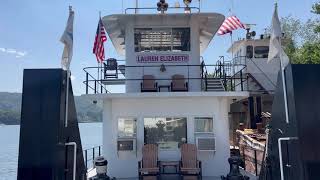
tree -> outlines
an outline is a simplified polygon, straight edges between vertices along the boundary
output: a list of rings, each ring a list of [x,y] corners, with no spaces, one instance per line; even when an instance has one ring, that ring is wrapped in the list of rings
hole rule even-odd
[[[316,14],[320,15],[320,1],[319,3],[315,3],[312,8],[312,12],[315,14]],[[320,33],[320,27],[319,22],[318,24],[315,28],[315,30],[314,28],[315,32]]]
[[[282,29],[285,35],[285,39],[283,44],[285,52],[287,53],[292,63],[297,64],[320,64],[320,23],[319,19],[315,18],[316,19],[310,19],[303,23],[301,20],[293,18],[292,15],[281,19]],[[315,4],[314,4],[312,8],[312,12],[317,15],[320,15],[320,2]]]

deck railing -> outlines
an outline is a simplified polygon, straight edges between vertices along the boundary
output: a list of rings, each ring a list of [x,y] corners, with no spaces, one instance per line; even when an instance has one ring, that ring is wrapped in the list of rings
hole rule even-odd
[[[264,151],[258,150],[253,148],[249,146],[241,146],[240,151],[240,156],[241,156],[243,160],[243,164],[242,167],[243,167],[245,171],[249,172],[257,176],[259,176],[263,163],[264,155]]]
[[[92,169],[94,166],[94,159],[99,156],[101,156],[102,152],[102,146],[97,146],[87,149],[83,150],[84,157],[85,161],[85,167],[87,171],[90,169]]]
[[[208,81],[210,79],[216,79],[221,81],[226,91],[235,91],[237,86],[242,91],[244,90],[243,86],[245,81],[247,80],[246,75],[244,71],[245,65],[240,64],[234,65],[225,62],[223,63],[219,61],[215,64],[205,64],[204,61],[200,65],[184,64],[185,65],[173,64],[168,64],[164,65],[167,72],[173,72],[179,69],[184,69],[187,75],[184,79],[188,82],[194,80],[198,80],[202,81],[201,86],[202,91],[207,91]],[[111,84],[111,85],[116,83],[124,85],[126,81],[134,81],[139,84],[143,81],[142,77],[140,78],[126,78],[122,71],[118,70],[116,73],[116,78],[108,78],[104,76],[106,71],[105,66],[100,67],[87,67],[83,69],[86,74],[86,78],[83,82],[86,86],[86,94],[92,93],[96,94],[103,93],[111,93],[106,84]],[[152,69],[161,69],[163,65],[157,65],[141,65],[135,66],[119,65],[118,68],[122,68],[122,70],[132,70],[132,69],[141,71],[143,72]],[[158,82],[171,81],[171,78],[155,78],[154,80]],[[236,74],[231,75],[231,68],[237,66],[239,70]],[[192,71],[196,69],[196,68],[200,68],[200,75],[192,75]],[[96,73],[96,77],[92,75]]]
[[[159,12],[157,7],[142,7],[140,8],[126,8],[125,10],[125,14],[137,14],[141,13],[141,12],[145,14],[148,13],[153,13],[155,14],[161,12],[160,10]],[[186,8],[184,7],[168,7],[166,11],[163,12],[167,14],[174,13],[185,13]],[[198,7],[189,7],[189,11],[191,12],[200,13],[200,8]]]

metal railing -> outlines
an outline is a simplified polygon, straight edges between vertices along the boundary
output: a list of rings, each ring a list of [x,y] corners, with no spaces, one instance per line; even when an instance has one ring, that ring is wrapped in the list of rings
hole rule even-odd
[[[264,151],[255,149],[249,146],[243,145],[241,145],[240,151],[240,155],[243,160],[243,164],[240,166],[243,167],[245,171],[249,172],[257,176],[259,176],[261,170],[262,164],[263,166]]]
[[[90,169],[94,168],[94,159],[99,156],[101,156],[102,152],[102,146],[97,146],[87,149],[83,150],[83,152],[85,160],[85,167],[87,171]]]
[[[201,88],[203,91],[207,91],[208,81],[210,79],[218,79],[222,81],[224,86],[225,90],[230,91],[235,91],[237,86],[241,86],[240,90],[244,91],[243,84],[246,80],[245,75],[243,71],[245,69],[245,65],[236,65],[241,67],[239,71],[231,77],[230,72],[231,64],[224,64],[220,62],[216,62],[218,64],[206,65],[203,60],[200,65],[180,64],[168,64],[164,65],[166,70],[167,71],[175,72],[178,68],[180,70],[184,68],[185,75],[184,79],[188,83],[193,80],[201,80]],[[102,75],[99,79],[90,74],[90,72],[105,72],[105,67],[87,67],[83,69],[86,74],[86,80],[82,82],[86,85],[86,94],[89,94],[89,90],[92,89],[94,94],[105,93],[111,93],[107,88],[106,84],[110,83],[111,84],[115,82],[121,82],[124,84],[128,81],[135,81],[140,84],[144,80],[141,75],[141,78],[126,78],[122,71],[118,71],[114,73],[117,73],[116,78],[108,78],[102,76],[106,73],[99,73]],[[144,72],[146,71],[158,69],[159,72],[163,65],[156,65],[141,65],[133,66],[121,65],[126,70],[130,70],[141,71],[142,75],[149,74]],[[169,78],[155,78],[154,80],[157,82],[171,81],[173,79]],[[199,68],[200,72],[200,76],[191,75],[196,68]],[[209,70],[213,70],[210,73]]]
[[[145,11],[150,11],[150,9],[152,13],[157,13],[159,12],[157,8],[158,7],[143,7],[141,8],[126,8],[125,10],[125,14],[129,14],[128,11],[133,11],[133,13],[134,13],[138,12],[142,10]],[[167,11],[164,12],[167,13],[168,13],[169,10],[169,14],[171,10],[183,10],[184,12],[185,8],[186,7],[168,7]],[[195,13],[200,13],[200,8],[198,7],[189,7],[190,12],[191,11],[194,10],[198,11]],[[175,13],[177,12],[172,12]]]

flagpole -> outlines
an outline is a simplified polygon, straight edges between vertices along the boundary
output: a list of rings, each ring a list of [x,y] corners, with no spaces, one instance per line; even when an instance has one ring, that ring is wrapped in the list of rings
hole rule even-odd
[[[65,115],[65,127],[68,127],[68,114],[69,98],[69,87],[70,79],[69,81],[70,77],[70,70],[68,67],[67,71],[67,75],[66,86],[66,100]]]
[[[235,65],[234,58],[234,54],[233,50],[234,52],[233,39],[233,33],[232,32],[230,33],[231,39],[231,48],[232,62],[232,66],[233,76],[235,73]],[[232,79],[231,80],[232,82]]]
[[[289,124],[289,118],[288,105],[286,85],[285,72],[285,66],[284,68],[282,57],[283,59],[283,50],[281,50],[280,53],[280,64],[282,79],[283,90],[284,100],[285,109],[286,123]],[[280,47],[282,47],[281,42],[281,36],[279,39],[280,45]]]
[[[65,114],[65,127],[68,127],[68,117],[69,101],[69,91],[70,75],[70,63],[67,67],[67,73],[66,88],[66,99]],[[69,6],[69,15],[72,11],[72,6]],[[68,61],[65,62],[69,62],[69,58],[69,57],[64,57],[67,58],[68,58]]]

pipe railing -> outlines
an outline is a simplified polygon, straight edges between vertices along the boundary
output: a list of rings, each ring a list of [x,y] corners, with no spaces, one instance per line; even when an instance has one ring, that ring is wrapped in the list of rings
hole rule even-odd
[[[157,13],[159,12],[157,8],[158,7],[143,7],[139,8],[126,8],[125,10],[125,14],[129,14],[128,11],[132,11],[131,10],[135,12],[132,14],[136,14],[134,13],[138,11],[137,10],[140,12],[139,10],[150,10],[148,11],[152,10],[152,13]],[[166,10],[164,14],[169,13],[168,11],[173,10],[185,10],[185,7],[168,7],[167,12]],[[192,12],[192,10],[196,10],[197,12],[195,13],[200,13],[200,8],[196,7],[189,7],[190,12]],[[178,13],[176,12],[171,12],[174,13]]]
[[[243,162],[242,166],[244,169],[245,170],[255,175],[255,176],[259,176],[263,162],[263,156],[257,154],[260,153],[264,154],[264,151],[255,149],[251,147],[246,145],[242,145],[240,151],[240,155],[243,160]],[[250,151],[252,152],[251,156],[245,153]],[[254,169],[247,169],[247,167],[250,167]],[[249,165],[245,163],[250,163],[250,165]],[[262,157],[260,160],[259,157]]]
[[[176,68],[181,68],[185,67],[187,74],[184,79],[189,83],[190,80],[199,80],[204,81],[204,85],[202,85],[202,90],[207,90],[208,79],[220,79],[225,87],[226,90],[233,91],[235,90],[236,86],[242,86],[241,90],[243,91],[243,83],[245,78],[240,77],[236,74],[232,76],[229,76],[224,73],[228,71],[225,67],[231,65],[226,65],[219,62],[217,64],[211,65],[207,65],[203,63],[195,65],[169,64],[165,65],[166,71],[170,71],[174,72]],[[86,80],[82,82],[86,85],[86,94],[89,94],[89,89],[93,90],[93,93],[97,94],[98,93],[111,93],[107,89],[105,84],[108,82],[122,81],[123,83],[129,81],[138,81],[139,83],[143,81],[142,77],[140,78],[127,78],[123,75],[121,71],[116,72],[117,74],[117,78],[110,78],[102,77],[99,79],[94,78],[89,72],[93,72],[102,67],[87,67],[83,69],[86,74]],[[145,70],[154,68],[155,69],[159,68],[159,71],[162,65],[156,64],[158,65],[146,65],[140,66],[142,65],[130,66],[122,65],[122,68],[125,68],[125,70],[128,70],[136,68],[141,69],[143,75]],[[200,67],[200,77],[192,75],[191,76],[189,72],[193,70],[192,68],[197,68],[195,67]],[[154,81],[171,81],[171,78],[155,78]],[[238,64],[237,66],[241,66],[240,73],[242,75],[244,75],[243,69],[245,69],[245,65]],[[215,71],[213,73],[209,73],[208,70],[210,68],[215,68]],[[228,84],[231,84],[231,88],[226,88]],[[235,81],[239,82],[241,83],[236,84]],[[103,68],[102,71],[106,71]]]
[[[94,159],[99,156],[101,156],[102,152],[102,146],[97,146],[87,149],[83,150],[84,154],[85,163],[85,167],[87,171],[93,168],[94,168]]]

